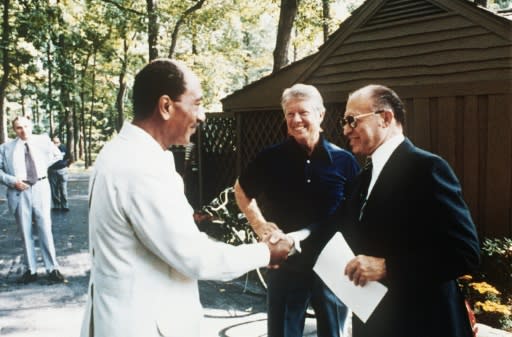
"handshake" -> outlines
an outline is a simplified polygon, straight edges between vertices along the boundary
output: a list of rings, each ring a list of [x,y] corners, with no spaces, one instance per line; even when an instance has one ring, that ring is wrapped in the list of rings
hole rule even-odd
[[[266,230],[263,232],[257,231],[259,236],[262,240],[262,242],[266,243],[270,251],[270,257],[269,268],[276,269],[288,258],[289,254],[292,249],[294,245],[293,239],[288,236],[281,231],[275,224],[271,223],[267,223]]]

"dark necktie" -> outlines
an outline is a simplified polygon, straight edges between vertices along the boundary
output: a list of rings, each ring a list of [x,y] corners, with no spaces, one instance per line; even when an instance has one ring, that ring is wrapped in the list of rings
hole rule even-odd
[[[27,143],[25,143],[25,162],[27,174],[27,180],[26,180],[30,185],[34,185],[38,180],[37,172],[34,160],[31,154],[30,149]]]
[[[368,190],[370,183],[372,175],[372,171],[373,167],[371,157],[368,157],[365,162],[365,164],[361,172],[361,176],[360,199],[360,209],[359,220],[361,220],[363,215],[364,210],[366,205]]]

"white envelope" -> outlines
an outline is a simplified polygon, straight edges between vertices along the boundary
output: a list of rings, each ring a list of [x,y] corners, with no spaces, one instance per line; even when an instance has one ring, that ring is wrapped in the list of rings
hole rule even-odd
[[[364,322],[366,322],[387,291],[387,287],[376,281],[370,281],[363,287],[355,285],[344,273],[345,265],[355,256],[341,233],[337,232],[325,247],[319,257],[313,269],[323,281],[340,300],[346,305]]]

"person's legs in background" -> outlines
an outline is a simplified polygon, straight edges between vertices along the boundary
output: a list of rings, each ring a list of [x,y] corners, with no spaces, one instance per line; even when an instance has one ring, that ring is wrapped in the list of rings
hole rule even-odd
[[[311,279],[307,273],[292,271],[281,269],[267,271],[267,277],[268,291],[267,295],[268,329],[268,337],[303,337],[306,310],[310,300],[311,294]]]
[[[59,209],[61,206],[61,201],[59,195],[59,188],[58,184],[59,176],[58,172],[55,170],[50,169],[49,171],[48,169],[48,177],[51,189],[51,193],[52,207],[54,209]]]
[[[347,306],[339,300],[335,294],[329,289],[317,275],[313,272],[314,281],[313,282],[311,304],[315,312],[317,324],[317,337],[339,337],[343,336],[344,327],[348,312]]]
[[[63,169],[58,170],[58,184],[57,184],[60,202],[60,206],[62,210],[67,211],[69,210],[68,203],[68,195],[67,191],[68,175],[67,168],[63,168]]]

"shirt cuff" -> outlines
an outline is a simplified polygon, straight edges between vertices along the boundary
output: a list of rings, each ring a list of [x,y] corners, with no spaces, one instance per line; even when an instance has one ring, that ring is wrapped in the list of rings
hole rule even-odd
[[[300,242],[306,239],[311,234],[311,230],[309,228],[306,228],[296,231],[288,233],[287,234],[288,237],[292,238],[292,239],[294,243],[292,248],[290,251],[289,256],[297,253],[301,253],[302,249],[301,248]]]

